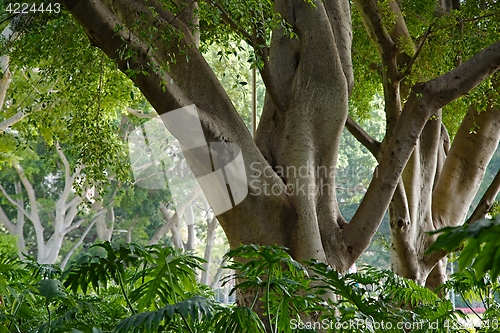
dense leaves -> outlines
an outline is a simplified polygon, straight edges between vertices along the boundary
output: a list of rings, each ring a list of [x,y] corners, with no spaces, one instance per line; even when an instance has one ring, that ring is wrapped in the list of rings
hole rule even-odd
[[[460,257],[458,259],[459,269],[462,270],[470,266],[475,269],[476,273],[479,278],[484,277],[488,271],[492,279],[497,279],[500,275],[500,215],[493,219],[483,219],[470,225],[465,225],[457,227],[450,227],[444,228],[435,232],[440,234],[436,241],[429,250],[429,252],[441,249],[452,252],[458,249],[465,243],[461,251]]]
[[[359,272],[343,276],[323,263],[315,261],[303,265],[293,260],[284,248],[249,245],[230,251],[227,256],[231,267],[239,269],[236,290],[254,293],[254,302],[250,307],[222,304],[215,301],[211,293],[197,283],[194,275],[202,260],[170,248],[129,246],[113,247],[105,242],[95,246],[103,252],[100,256],[89,256],[71,266],[62,274],[55,268],[52,275],[34,274],[38,268],[29,261],[20,261],[1,254],[0,277],[0,319],[0,332],[28,331],[33,332],[186,332],[221,333],[318,332],[322,330],[328,332],[445,332],[452,328],[466,333],[464,323],[470,326],[463,312],[454,310],[450,300],[439,298],[439,294],[455,290],[472,310],[472,302],[480,300],[486,309],[482,320],[489,320],[490,328],[483,323],[476,332],[492,332],[494,320],[500,313],[500,306],[493,296],[500,284],[487,276],[478,279],[472,269],[456,274],[437,293],[387,271],[366,267]],[[263,311],[265,315],[263,319],[257,315]],[[158,274],[163,281],[158,283]],[[82,274],[85,278],[77,279]]]

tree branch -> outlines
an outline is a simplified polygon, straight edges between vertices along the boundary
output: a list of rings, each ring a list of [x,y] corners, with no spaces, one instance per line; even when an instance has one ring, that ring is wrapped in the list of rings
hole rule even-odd
[[[467,224],[471,224],[475,222],[480,219],[484,218],[488,212],[490,212],[493,205],[496,197],[500,191],[500,169],[496,175],[492,182],[482,197],[479,203],[472,214],[465,223]]]
[[[489,109],[478,113],[471,107],[461,124],[445,161],[439,178],[433,191],[432,202],[432,219],[434,226],[434,230],[449,226],[457,226],[464,223],[468,209],[483,179],[485,170],[500,141],[500,133],[497,125],[500,121],[500,110]],[[423,259],[430,269],[448,253],[442,251],[437,251],[430,254]],[[471,133],[470,129],[476,123],[479,127],[476,133]]]
[[[241,35],[246,42],[248,44],[254,49],[255,55],[260,57],[264,63],[263,67],[259,69],[262,79],[265,84],[270,97],[276,107],[280,110],[284,110],[284,102],[282,97],[280,96],[278,86],[272,73],[271,67],[268,59],[269,57],[269,52],[265,41],[262,36],[258,37],[254,27],[253,36],[245,30],[234,21],[220,4],[218,1],[214,1],[215,6],[220,10],[223,21],[230,26],[233,30]]]
[[[17,113],[0,123],[0,132],[4,132],[10,127],[14,125],[22,120],[31,114],[35,113],[43,109],[44,108],[40,105],[34,109],[29,112],[22,111],[22,110],[17,112]],[[0,106],[0,111],[1,109],[1,104]]]
[[[31,220],[34,218],[26,211],[24,207],[20,206],[18,202],[13,199],[6,191],[4,187],[0,184],[0,190],[6,199],[12,204],[19,210],[27,217]]]
[[[82,199],[76,199],[79,197],[74,198],[68,203],[66,202],[73,189],[74,180],[78,177],[85,166],[80,164],[75,168],[75,172],[71,175],[71,167],[69,162],[61,148],[58,142],[56,142],[55,145],[57,153],[62,161],[64,166],[64,170],[65,180],[64,189],[60,196],[58,200],[58,205],[64,208],[65,211],[69,208],[73,207],[76,201],[80,200]]]
[[[14,161],[13,166],[17,173],[27,193],[31,209],[31,214],[27,215],[25,214],[30,220],[34,227],[36,236],[36,240],[38,248],[38,254],[43,253],[45,244],[43,232],[44,230],[43,226],[41,223],[38,211],[37,201],[35,191],[32,185],[25,175],[24,170],[20,164]]]
[[[466,19],[463,19],[457,20],[459,25],[460,24],[461,24],[469,22],[473,22],[486,18],[498,15],[500,14],[500,10],[495,12],[479,16]],[[451,23],[453,24],[448,24],[438,27],[433,30],[433,32],[451,27],[451,26],[455,26],[458,24],[456,23]]]
[[[377,159],[380,152],[380,142],[376,140],[371,136],[356,122],[349,116],[348,116],[346,120],[346,127],[353,136],[365,147],[371,152],[373,156]]]
[[[24,234],[25,216],[22,211],[18,210],[17,215],[16,228],[18,237],[17,240],[18,253],[20,259],[24,259],[25,257],[24,253],[26,253],[26,248]],[[16,194],[18,198],[17,202],[24,208],[24,200],[22,196],[22,185],[20,181],[16,181],[14,184]]]
[[[82,197],[75,196],[74,198],[70,200],[71,201],[67,203],[64,208],[65,211],[74,206],[79,204],[82,199],[80,198]]]
[[[413,57],[410,59],[404,72],[402,73],[400,78],[402,79],[407,76],[411,73],[411,69],[413,65],[419,56],[422,50],[424,45],[426,42],[428,37],[431,33],[431,27],[429,27],[426,31],[421,42],[420,43],[418,48]]]
[[[71,208],[67,211],[64,217],[64,227],[66,227],[70,226],[72,222],[78,213],[79,213],[78,206],[82,201],[81,197],[78,197],[78,196],[73,199],[80,199],[75,201],[73,200],[72,199],[73,205],[69,207]]]
[[[64,168],[64,172],[65,180],[64,189],[59,199],[58,198],[58,203],[65,206],[66,201],[73,187],[73,183],[71,180],[70,169],[70,165],[58,142],[56,142],[55,145],[56,151],[59,156],[60,160],[63,162]]]
[[[368,245],[371,238],[381,221],[396,187],[400,176],[414,149],[424,127],[431,115],[448,103],[468,92],[497,70],[500,65],[500,41],[484,49],[466,62],[453,70],[425,83],[415,85],[406,103],[380,160],[377,176],[374,177],[359,207],[348,226],[344,230],[344,242],[354,261]],[[435,190],[433,196],[433,213],[437,200],[435,194],[448,195],[446,191],[439,191]],[[452,155],[453,145],[450,154]],[[442,176],[439,182],[442,182]]]
[[[144,177],[136,178],[134,182],[131,183],[131,185],[135,185],[142,181],[152,178],[158,175],[164,175],[165,172],[163,171],[159,171],[150,174]],[[152,162],[151,164],[153,164]]]
[[[8,217],[5,212],[3,208],[0,205],[0,219],[3,223],[8,231],[11,235],[15,235],[16,234],[16,230],[15,225]]]
[[[76,229],[82,225],[87,219],[88,218],[82,218],[68,227],[64,230],[64,234],[67,234],[72,231]],[[104,208],[100,210],[93,216],[94,221],[98,221],[96,220],[107,211],[107,210],[108,209]]]
[[[389,33],[384,26],[380,13],[375,1],[371,0],[355,0],[355,4],[359,9],[368,33],[371,35],[371,39],[375,42],[383,59],[389,59],[394,56],[396,49],[396,45]]]
[[[63,163],[65,170],[65,174],[67,179],[69,178],[70,170],[70,166],[68,161],[59,144],[59,142],[56,142],[55,145],[57,153]]]
[[[233,20],[222,6],[218,1],[212,1],[212,5],[213,3],[217,9],[218,8],[220,12],[223,21],[230,26],[233,30],[241,35],[246,41],[249,45],[254,46],[252,42],[253,38],[251,34],[249,34],[246,30],[241,27]]]
[[[126,108],[128,112],[135,116],[140,118],[144,118],[151,119],[159,117],[157,114],[146,114],[142,112],[144,111],[133,109],[127,106]]]
[[[83,242],[83,241],[89,232],[96,222],[98,218],[94,218],[94,219],[91,223],[86,229],[81,236],[78,241],[71,249],[65,257],[61,263],[61,269],[64,270],[64,269],[67,264],[69,260],[76,250]]]
[[[28,115],[23,111],[19,111],[19,112],[0,123],[0,132],[5,132],[7,128],[12,126],[16,123],[20,121],[26,117]]]
[[[80,219],[69,226],[64,230],[64,234],[66,234],[76,229],[81,226],[82,223],[86,221],[86,218],[81,218],[83,219]]]
[[[427,100],[433,104],[433,108],[437,110],[456,99],[464,95],[474,88],[485,79],[497,71],[500,67],[500,41],[499,41],[485,48],[467,61],[454,69],[422,85],[422,92],[427,95]]]

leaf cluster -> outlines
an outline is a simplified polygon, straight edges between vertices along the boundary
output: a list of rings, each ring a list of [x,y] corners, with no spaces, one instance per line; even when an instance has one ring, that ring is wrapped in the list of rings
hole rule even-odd
[[[444,332],[451,327],[465,333],[458,318],[465,318],[462,312],[454,310],[449,300],[440,298],[439,294],[454,290],[466,300],[481,299],[486,308],[484,320],[492,320],[500,314],[500,307],[494,297],[499,286],[497,281],[486,276],[478,278],[472,269],[456,274],[436,293],[407,279],[396,276],[390,271],[364,267],[360,272],[342,275],[324,263],[313,261],[302,264],[292,259],[284,247],[246,245],[230,251],[227,255],[229,267],[236,270],[237,283],[233,291],[243,292],[253,296],[253,302],[247,306],[225,305],[216,302],[210,291],[196,283],[196,271],[201,268],[202,260],[187,253],[157,246],[143,248],[134,244],[114,247],[107,243],[94,245],[98,253],[84,257],[61,273],[56,266],[42,265],[8,256],[0,256],[0,332],[30,331],[35,332],[180,332],[234,333],[281,332],[318,332],[322,327],[325,332],[403,332],[398,323],[410,328],[413,323],[422,323],[411,332]],[[479,332],[491,332],[483,327]],[[357,325],[345,326],[348,321]]]
[[[497,279],[500,275],[500,216],[490,219],[482,219],[472,224],[468,224],[457,227],[447,227],[430,233],[439,235],[434,244],[429,248],[428,253],[442,249],[449,252],[455,251],[459,249],[462,250],[458,259],[459,269],[462,271],[470,266],[475,270],[478,278],[484,277],[488,271],[491,279]]]

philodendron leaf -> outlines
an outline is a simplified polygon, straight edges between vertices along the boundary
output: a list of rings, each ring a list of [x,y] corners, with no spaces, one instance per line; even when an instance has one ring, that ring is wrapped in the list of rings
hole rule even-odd
[[[45,297],[47,304],[51,301],[56,298],[62,298],[66,297],[66,293],[65,289],[60,281],[55,279],[44,279],[39,282],[38,286],[38,290],[43,297]]]

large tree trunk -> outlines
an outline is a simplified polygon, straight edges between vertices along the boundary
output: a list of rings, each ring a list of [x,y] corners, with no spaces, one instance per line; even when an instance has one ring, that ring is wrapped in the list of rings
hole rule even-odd
[[[476,112],[472,106],[463,121],[450,149],[450,139],[446,129],[442,122],[442,109],[434,107],[432,119],[427,121],[421,135],[403,172],[389,208],[392,246],[391,257],[391,266],[394,272],[431,288],[435,288],[446,280],[444,253],[440,252],[428,257],[424,257],[425,253],[436,237],[426,233],[447,226],[455,226],[464,223],[467,211],[483,178],[485,170],[498,145],[500,134],[499,128],[500,114],[498,110],[489,109],[483,112]],[[381,9],[373,2],[358,0],[356,3],[363,17],[367,29],[378,49],[383,65],[387,70],[382,72],[382,81],[384,90],[387,134],[382,145],[382,151],[392,136],[402,114],[405,100],[412,91],[405,80],[415,60],[397,48],[396,41],[405,40],[414,47],[415,57],[417,57],[430,32],[430,28],[418,44],[414,46],[397,2],[390,2],[390,8],[396,19],[393,30],[388,32],[381,22]],[[451,3],[442,0],[443,11],[437,12],[438,16],[451,9]],[[456,94],[449,89],[438,96],[442,100]],[[470,61],[468,67],[475,70],[481,66]],[[454,79],[474,78],[466,73]],[[397,68],[408,68],[403,73]],[[499,66],[494,64],[493,74]],[[461,66],[452,72],[459,72]],[[496,196],[497,191],[491,195]]]
[[[313,1],[314,7],[302,0],[275,0],[274,7],[292,27],[298,38],[291,38],[279,29],[273,31],[269,49],[261,36],[265,36],[259,23],[255,23],[253,36],[227,16],[222,19],[252,44],[263,63],[261,73],[267,92],[262,118],[254,141],[214,74],[196,47],[193,24],[168,11],[154,0],[142,1],[107,0],[99,1],[68,0],[64,2],[69,11],[80,21],[93,43],[115,60],[122,71],[134,74],[130,76],[163,119],[167,128],[179,139],[190,167],[199,179],[216,173],[211,164],[202,161],[218,142],[222,148],[214,156],[238,163],[235,157],[241,152],[242,162],[235,167],[217,166],[226,169],[219,180],[212,178],[201,185],[209,201],[215,202],[231,190],[233,209],[218,212],[217,217],[227,236],[231,247],[251,243],[286,246],[298,261],[313,258],[326,261],[341,272],[346,272],[369,244],[380,223],[396,189],[401,194],[405,192],[403,171],[414,150],[420,150],[428,145],[425,138],[419,138],[423,130],[438,138],[442,137],[440,124],[428,121],[432,115],[439,116],[441,107],[469,91],[499,68],[500,60],[500,43],[494,44],[452,71],[427,82],[409,88],[404,106],[399,98],[400,73],[397,64],[397,47],[386,30],[380,28],[381,22],[376,5],[371,1],[359,0],[358,4],[375,40],[382,44],[381,51],[385,68],[386,102],[392,110],[391,127],[382,149],[347,116],[347,103],[352,84],[351,44],[352,32],[349,1]],[[339,212],[335,191],[335,167],[340,135],[347,119],[350,129],[366,142],[371,142],[379,161],[374,177],[358,210],[348,224]],[[175,34],[169,42],[161,38],[148,39],[150,27]],[[200,124],[206,142],[210,143],[210,148],[193,140],[197,120]],[[410,206],[429,199],[428,195],[424,197],[411,197]],[[125,59],[120,57],[125,48],[134,55]],[[430,168],[436,168],[437,160],[426,161]],[[240,202],[235,200],[242,192],[249,194]],[[245,173],[242,180],[238,172],[244,168]],[[435,176],[425,171],[426,180]],[[426,280],[422,274],[413,278]],[[431,212],[422,215],[431,219]],[[406,220],[402,220],[401,227],[406,226]],[[416,212],[408,210],[408,217]]]
[[[424,257],[424,253],[435,240],[435,236],[431,236],[426,233],[446,226],[456,226],[465,223],[467,212],[482,180],[487,166],[498,146],[500,138],[500,111],[491,109],[480,113],[471,108],[461,125],[447,156],[441,153],[443,143],[439,128],[443,128],[438,120],[431,120],[426,128],[435,127],[434,132],[424,131],[419,144],[405,170],[403,177],[404,191],[397,192],[390,211],[391,231],[393,242],[392,268],[398,274],[415,280],[430,287],[436,287],[447,279],[441,260],[442,254]],[[475,125],[479,126],[475,133],[470,132]]]

